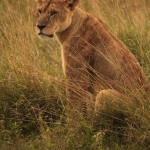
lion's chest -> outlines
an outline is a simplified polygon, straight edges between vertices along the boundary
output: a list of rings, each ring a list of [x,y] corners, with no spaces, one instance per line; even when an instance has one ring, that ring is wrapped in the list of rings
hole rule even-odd
[[[67,77],[71,75],[77,75],[81,72],[87,72],[88,68],[90,68],[90,64],[92,57],[92,50],[84,43],[81,44],[75,44],[71,46],[66,45],[68,46],[63,47],[62,52],[62,65],[64,73]]]

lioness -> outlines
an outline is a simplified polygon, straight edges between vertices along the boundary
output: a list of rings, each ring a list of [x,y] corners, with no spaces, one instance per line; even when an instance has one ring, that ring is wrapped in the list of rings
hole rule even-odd
[[[143,87],[149,83],[149,82],[136,58],[134,56],[122,42],[118,39],[108,30],[106,26],[102,20],[97,18],[91,14],[84,11],[76,6],[80,0],[35,0],[38,5],[38,11],[39,15],[36,27],[37,27],[37,32],[39,36],[52,38],[55,34],[62,47],[62,61],[64,73],[66,77],[67,81],[67,88],[69,95],[70,102],[69,105],[72,110],[82,111],[82,104],[90,105],[94,104],[95,99],[91,100],[102,90],[112,89],[120,93],[131,92]]]

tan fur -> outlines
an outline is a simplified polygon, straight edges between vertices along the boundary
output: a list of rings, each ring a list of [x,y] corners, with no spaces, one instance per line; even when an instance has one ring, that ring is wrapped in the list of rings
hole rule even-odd
[[[70,94],[70,100],[74,107],[78,107],[78,104],[85,103],[85,102],[90,105],[95,102],[90,99],[93,95],[96,96],[100,90],[109,89],[113,89],[121,93],[129,92],[133,92],[142,87],[150,83],[148,80],[134,55],[128,50],[126,46],[109,31],[101,19],[99,19],[77,7],[78,0],[36,0],[37,3],[40,10],[39,18],[37,22],[37,26],[45,26],[41,31],[37,28],[38,34],[40,33],[41,36],[47,36],[52,37],[55,33],[62,47],[62,58],[63,62],[64,73],[67,79],[67,84],[68,90]],[[54,12],[58,12],[52,16],[53,12]]]
[[[109,103],[110,107],[113,103],[113,102],[117,104],[120,101],[121,104],[121,100],[125,100],[125,99],[129,101],[130,98],[125,96],[125,95],[118,92],[114,90],[110,89],[107,90],[101,90],[97,95],[95,103],[95,112],[99,112],[98,113],[104,108],[102,107],[106,107],[104,106]]]

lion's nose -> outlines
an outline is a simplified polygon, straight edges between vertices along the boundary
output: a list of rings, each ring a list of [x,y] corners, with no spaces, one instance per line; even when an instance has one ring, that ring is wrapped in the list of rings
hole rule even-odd
[[[47,26],[45,25],[37,25],[37,27],[41,30],[45,28]]]

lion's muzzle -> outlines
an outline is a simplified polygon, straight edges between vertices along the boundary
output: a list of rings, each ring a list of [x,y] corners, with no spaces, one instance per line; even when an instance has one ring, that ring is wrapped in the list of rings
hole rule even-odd
[[[38,35],[41,35],[46,36],[52,38],[53,38],[54,35],[52,34],[48,35],[41,32],[39,32]]]
[[[45,25],[37,25],[37,26],[40,30],[41,31],[47,26]]]

